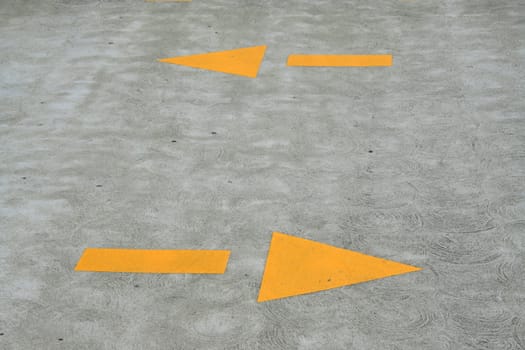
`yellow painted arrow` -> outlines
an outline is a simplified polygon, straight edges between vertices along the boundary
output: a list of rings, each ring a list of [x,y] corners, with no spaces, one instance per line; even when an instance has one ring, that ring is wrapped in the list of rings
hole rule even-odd
[[[368,281],[420,270],[420,268],[407,265],[324,244],[317,242],[288,235],[274,231],[270,246],[265,269],[259,293],[258,302],[260,302],[315,292]]]
[[[176,57],[159,59],[160,62],[180,65],[238,75],[254,78],[257,76],[259,68],[264,56],[266,46],[254,46],[256,47],[241,48],[232,50]]]
[[[79,260],[74,271],[109,272],[155,273],[174,273],[197,274],[224,274],[230,254],[230,251],[222,250],[153,250],[131,249],[93,248],[87,248]]]
[[[275,231],[272,237],[258,298],[260,302],[326,290],[420,270],[420,268],[371,256],[309,240],[280,233]],[[99,248],[87,248],[77,263],[74,271],[109,272],[209,274],[224,274],[231,251],[223,250],[156,250]]]

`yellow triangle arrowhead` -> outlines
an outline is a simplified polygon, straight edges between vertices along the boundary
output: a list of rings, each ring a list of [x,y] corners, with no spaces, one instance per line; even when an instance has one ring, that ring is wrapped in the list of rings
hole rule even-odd
[[[159,59],[160,62],[180,65],[238,75],[254,78],[256,77],[267,46],[254,46],[256,47],[241,48],[232,50],[176,57]]]
[[[420,268],[371,256],[321,243],[276,232],[274,232],[270,246],[260,289],[258,300],[260,302],[326,290],[420,270]]]

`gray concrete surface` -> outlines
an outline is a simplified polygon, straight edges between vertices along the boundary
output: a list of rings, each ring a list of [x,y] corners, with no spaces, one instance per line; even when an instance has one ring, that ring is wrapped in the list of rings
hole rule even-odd
[[[2,0],[0,10],[0,349],[525,349],[525,2],[509,0],[270,1],[194,0],[190,3],[146,3],[142,1],[34,0]],[[421,272],[304,296],[258,304],[256,299],[271,233],[275,230],[422,267]],[[74,266],[85,247],[181,248],[232,249],[227,274],[213,276],[74,273]],[[269,45],[258,78],[252,79],[158,63],[156,58],[253,46]],[[394,65],[389,68],[337,69],[285,67],[286,57],[292,53],[393,53]]]

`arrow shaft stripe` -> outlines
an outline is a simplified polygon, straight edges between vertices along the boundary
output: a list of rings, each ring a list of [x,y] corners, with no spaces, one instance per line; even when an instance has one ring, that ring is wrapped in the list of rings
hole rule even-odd
[[[313,55],[293,54],[288,57],[288,66],[299,66],[322,67],[357,67],[380,66],[392,66],[392,55],[387,54],[383,55]]]
[[[154,273],[216,274],[224,274],[230,254],[230,251],[224,250],[152,250],[130,249],[95,248],[87,248],[79,260],[74,271],[111,272]]]

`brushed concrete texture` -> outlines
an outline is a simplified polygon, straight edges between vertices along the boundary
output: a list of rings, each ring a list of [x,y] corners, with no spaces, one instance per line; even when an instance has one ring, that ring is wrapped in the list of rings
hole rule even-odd
[[[445,1],[415,0],[289,1],[194,0],[190,3],[146,3],[142,1],[36,0],[4,0],[0,2],[0,349],[453,349],[525,349],[525,2],[513,0]],[[425,268],[420,272],[309,295],[258,304],[256,300],[272,230],[279,231]],[[74,266],[85,247],[232,249],[230,263],[224,276],[74,273]],[[269,45],[258,78],[253,79],[158,63],[157,58],[254,46]],[[285,67],[290,53],[393,53],[394,65],[388,68],[311,68]]]

